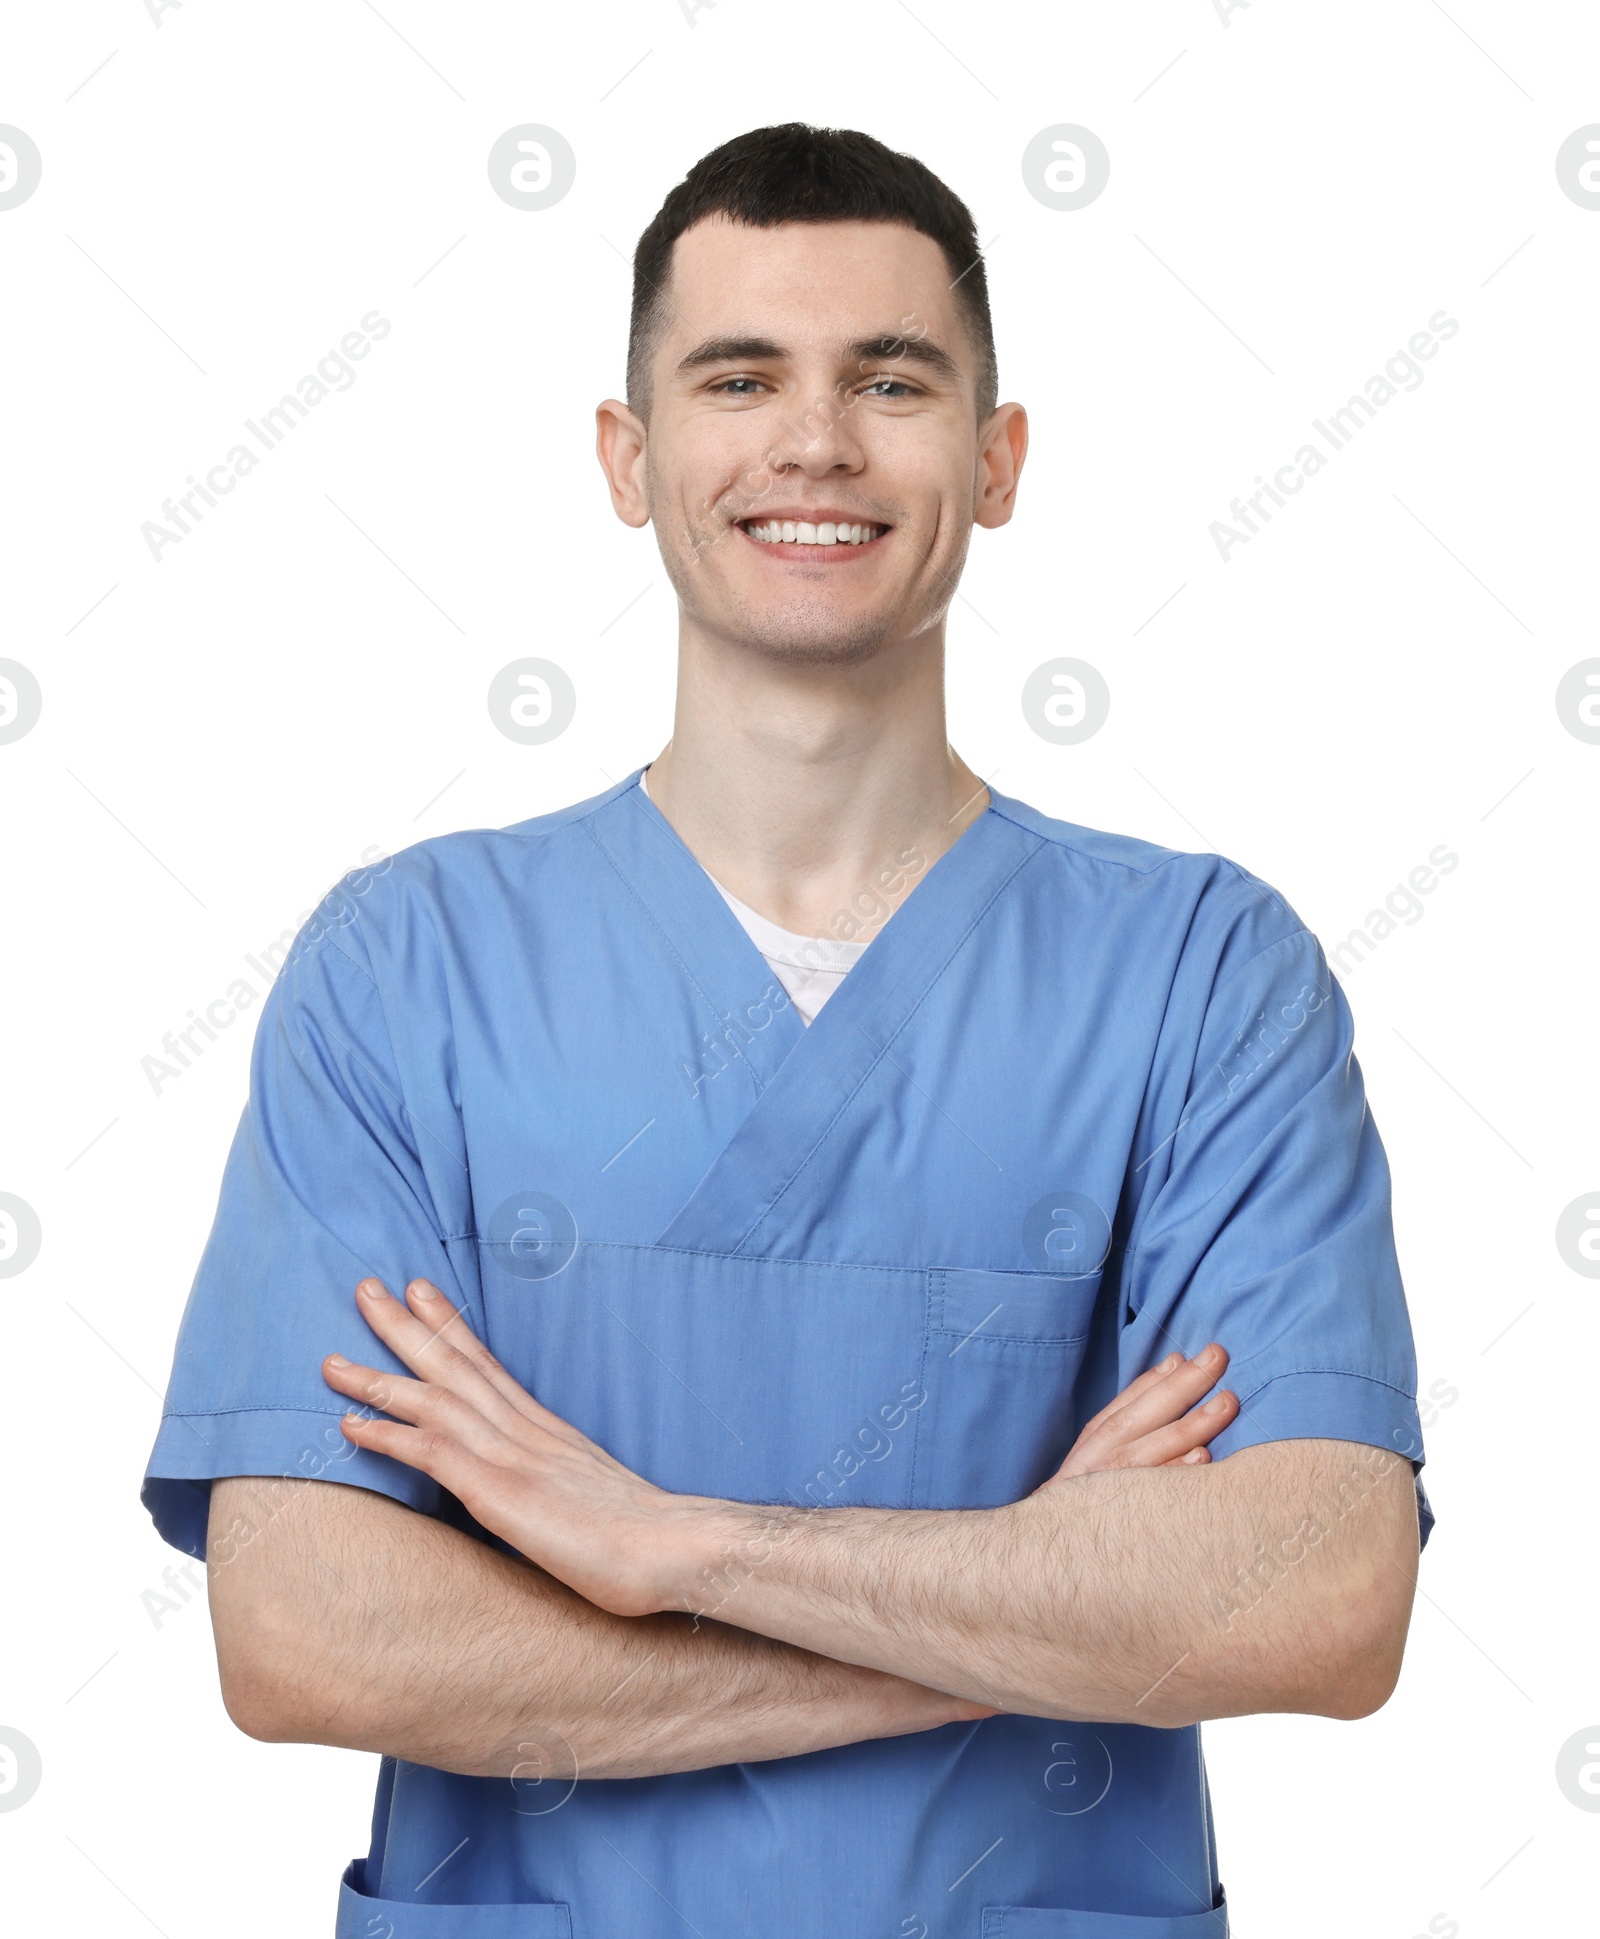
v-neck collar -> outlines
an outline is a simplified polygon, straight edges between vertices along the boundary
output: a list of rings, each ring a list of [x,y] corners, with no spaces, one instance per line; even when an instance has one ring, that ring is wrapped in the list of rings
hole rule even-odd
[[[868,944],[827,937],[810,937],[786,929],[744,902],[707,870],[707,877],[768,963],[813,973],[843,976],[857,963]],[[638,788],[645,801],[660,812],[649,793],[648,768],[640,771]]]
[[[869,1076],[995,899],[1044,841],[997,809],[1003,798],[991,795],[991,804],[937,861],[884,925],[808,1029],[788,1004],[739,1046],[758,1093],[749,1114],[658,1243],[719,1252],[760,1252],[759,1226]],[[637,782],[642,769],[585,825],[662,931],[716,1019],[724,1021],[770,986],[771,972],[711,879]]]
[[[706,871],[639,784],[642,766],[583,825],[646,911],[704,1004],[706,1036],[738,1054],[759,1095],[807,1029],[787,999],[775,1008],[767,995],[774,987],[773,973]]]

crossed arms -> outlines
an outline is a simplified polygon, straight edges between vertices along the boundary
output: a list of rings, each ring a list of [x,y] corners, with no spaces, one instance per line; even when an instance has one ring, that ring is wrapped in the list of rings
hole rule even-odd
[[[367,1323],[415,1379],[328,1359],[323,1376],[334,1390],[391,1418],[345,1418],[348,1439],[429,1474],[517,1553],[512,1557],[366,1489],[242,1477],[213,1484],[207,1565],[224,1699],[236,1724],[257,1737],[363,1748],[470,1775],[505,1775],[534,1763],[568,1776],[627,1777],[777,1757],[1006,1712],[1165,1726],[1272,1709],[1359,1718],[1383,1704],[1397,1681],[1415,1583],[1418,1535],[1411,1463],[1379,1450],[1333,1439],[1274,1442],[1211,1463],[1205,1446],[1238,1412],[1233,1395],[1211,1392],[1227,1363],[1220,1347],[1149,1370],[1086,1426],[1059,1473],[1020,1503],[984,1510],[788,1509],[669,1494],[637,1476],[524,1392],[428,1281],[412,1281],[403,1304],[370,1279],[357,1292]]]

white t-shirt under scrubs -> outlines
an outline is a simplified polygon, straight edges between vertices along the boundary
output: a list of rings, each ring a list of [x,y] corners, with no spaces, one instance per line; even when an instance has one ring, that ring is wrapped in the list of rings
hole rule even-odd
[[[738,899],[713,877],[709,878],[748,934],[806,1024],[810,1024],[867,947],[867,943],[804,937],[783,929]],[[641,787],[649,797],[648,774],[641,776]]]

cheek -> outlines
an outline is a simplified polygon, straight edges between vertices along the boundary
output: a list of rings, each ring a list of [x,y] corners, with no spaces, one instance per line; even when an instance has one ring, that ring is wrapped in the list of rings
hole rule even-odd
[[[862,485],[867,498],[884,506],[885,513],[897,526],[941,547],[961,545],[970,529],[976,494],[974,482],[975,453],[970,446],[955,450],[940,426],[926,420],[886,421],[874,426],[871,438],[863,441]]]
[[[707,522],[720,521],[758,509],[760,499],[780,482],[769,465],[770,450],[753,417],[705,421],[687,427],[666,442],[652,469],[654,489],[664,503],[678,506],[692,528],[701,529]]]
[[[696,450],[679,436],[653,436],[647,448],[644,483],[648,511],[660,538],[685,531],[702,531],[737,474],[735,467],[708,462],[710,454]]]

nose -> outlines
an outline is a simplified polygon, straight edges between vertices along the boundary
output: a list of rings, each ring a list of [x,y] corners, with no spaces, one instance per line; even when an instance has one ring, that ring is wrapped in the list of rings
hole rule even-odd
[[[808,477],[821,477],[836,471],[851,473],[861,470],[864,458],[849,402],[831,394],[806,405],[795,405],[784,417],[767,450],[767,464],[775,471],[796,471]]]

